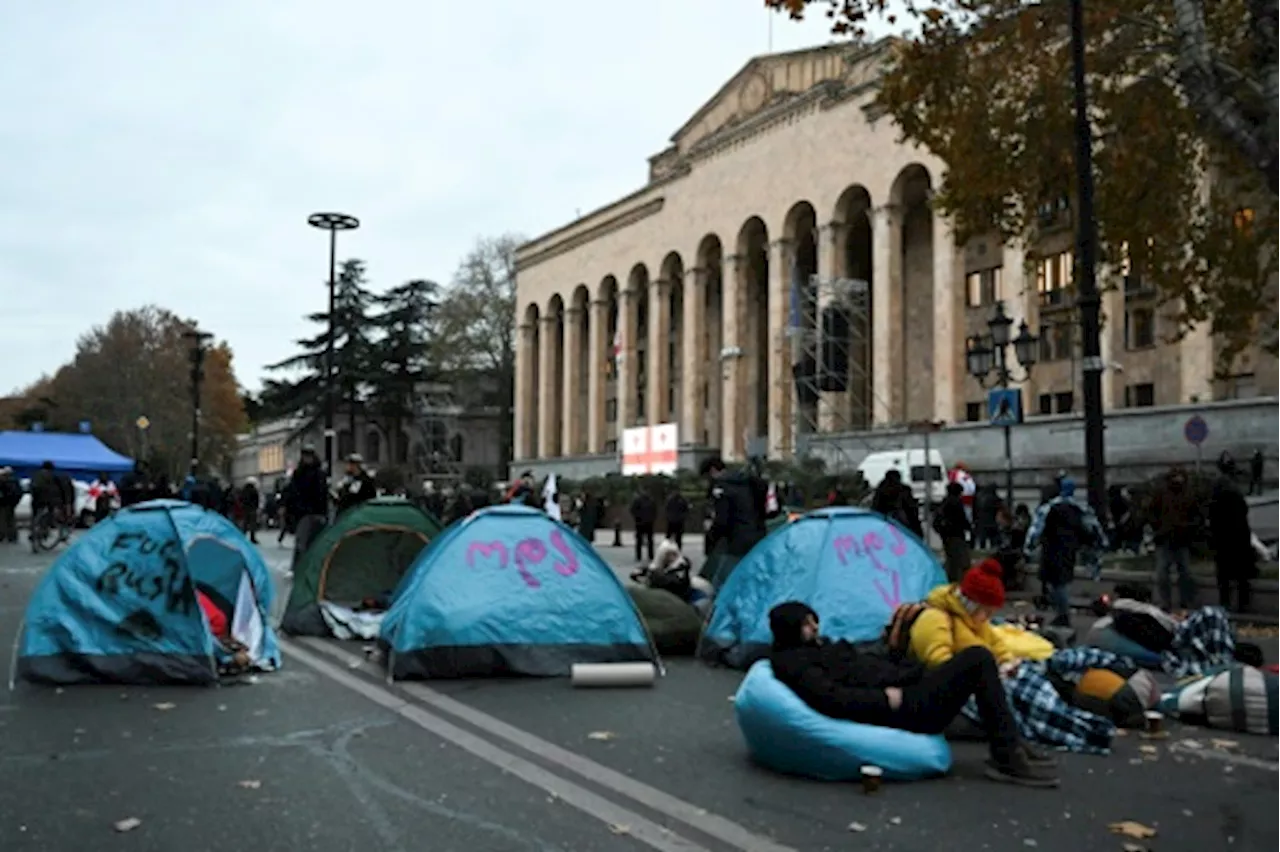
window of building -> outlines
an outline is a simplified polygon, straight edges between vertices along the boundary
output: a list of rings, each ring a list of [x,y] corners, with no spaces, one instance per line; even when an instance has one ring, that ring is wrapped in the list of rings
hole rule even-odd
[[[1144,281],[1141,262],[1135,262],[1129,243],[1126,241],[1121,243],[1121,260],[1119,266],[1124,282],[1124,291],[1127,297],[1154,292],[1152,286]],[[1148,238],[1146,242],[1149,250],[1154,246],[1154,238]]]
[[[1069,304],[1069,293],[1073,283],[1073,270],[1074,258],[1072,252],[1067,251],[1041,258],[1037,265],[1037,287],[1040,304],[1044,306],[1055,306]]]
[[[1151,407],[1155,405],[1155,388],[1153,383],[1139,383],[1125,386],[1125,407]]]
[[[1155,345],[1155,319],[1153,310],[1148,308],[1143,308],[1126,311],[1125,318],[1124,336],[1126,348],[1131,350],[1151,347]]]
[[[1053,414],[1052,405],[1053,398],[1051,393],[1039,394],[1038,405],[1039,414],[1044,415],[1049,415]]]
[[[676,387],[673,385],[668,388],[667,411],[673,414],[677,411],[677,396]]]
[[[612,439],[605,442],[605,454],[615,454],[618,449],[618,443],[616,439]]]
[[[983,403],[979,402],[968,402],[966,405],[966,422],[980,422],[982,419],[983,407]]]
[[[1220,399],[1247,399],[1257,397],[1258,393],[1255,375],[1251,373],[1229,376],[1220,382],[1221,392]]]
[[[1075,323],[1069,322],[1057,322],[1040,328],[1040,361],[1046,361],[1067,360],[1073,357]]]
[[[344,458],[355,452],[354,438],[350,431],[343,430],[338,433],[338,458]]]
[[[617,398],[607,398],[605,402],[605,416],[606,422],[612,423],[617,421]]]
[[[379,434],[375,431],[369,431],[366,436],[366,459],[369,463],[374,464],[380,463],[381,457],[381,439]]]
[[[1055,409],[1057,414],[1068,414],[1072,412],[1074,401],[1074,393],[1070,391],[1054,393],[1054,401]]]
[[[980,307],[993,304],[1003,298],[1002,266],[970,273],[966,277],[966,302],[968,307]]]
[[[1233,223],[1236,229],[1246,234],[1251,233],[1255,218],[1255,211],[1251,208],[1240,208],[1233,214]]]

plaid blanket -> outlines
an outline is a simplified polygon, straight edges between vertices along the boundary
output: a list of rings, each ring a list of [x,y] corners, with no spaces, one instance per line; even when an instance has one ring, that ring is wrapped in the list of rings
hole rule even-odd
[[[1162,669],[1176,678],[1203,674],[1234,662],[1235,640],[1227,612],[1224,608],[1216,606],[1205,606],[1194,611],[1180,624],[1174,636],[1171,649],[1162,655]]]
[[[1110,720],[1075,707],[1063,699],[1048,677],[1049,673],[1071,678],[1090,668],[1109,668],[1118,663],[1133,664],[1109,652],[1094,648],[1079,647],[1058,652],[1043,662],[1024,662],[1013,676],[1004,682],[1010,706],[1016,718],[1021,736],[1029,741],[1078,753],[1108,754],[1116,728]],[[971,698],[962,711],[972,722],[980,723],[976,702]]]

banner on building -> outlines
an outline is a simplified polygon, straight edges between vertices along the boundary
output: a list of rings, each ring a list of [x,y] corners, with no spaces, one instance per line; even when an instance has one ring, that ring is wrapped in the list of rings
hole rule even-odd
[[[673,474],[678,468],[678,428],[676,423],[663,424],[625,429],[623,433],[622,450],[622,474],[628,476],[650,474]]]

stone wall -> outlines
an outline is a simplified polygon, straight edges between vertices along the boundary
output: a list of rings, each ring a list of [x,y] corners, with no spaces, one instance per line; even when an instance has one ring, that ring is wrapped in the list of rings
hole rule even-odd
[[[1178,463],[1193,466],[1197,458],[1196,449],[1184,439],[1183,428],[1189,417],[1198,414],[1208,423],[1209,434],[1201,449],[1203,461],[1211,466],[1223,450],[1229,450],[1242,464],[1259,447],[1267,457],[1266,480],[1273,483],[1277,477],[1277,456],[1280,452],[1280,399],[1268,398],[1113,411],[1106,415],[1106,458],[1114,482],[1137,482]],[[1084,466],[1083,417],[1076,415],[1033,418],[1010,432],[1017,485],[1031,487],[1041,483],[1063,468],[1083,482]],[[1003,476],[1004,466],[1002,430],[985,424],[956,424],[930,436],[931,447],[940,450],[948,467],[962,461],[976,476]],[[867,432],[806,435],[810,453],[826,459],[829,470],[855,468],[870,452],[922,446],[924,437],[889,428]],[[605,475],[620,470],[618,455],[596,456],[514,462],[513,475],[529,469],[540,477],[551,472],[574,479]],[[694,470],[709,451],[686,448],[680,452],[680,467]]]

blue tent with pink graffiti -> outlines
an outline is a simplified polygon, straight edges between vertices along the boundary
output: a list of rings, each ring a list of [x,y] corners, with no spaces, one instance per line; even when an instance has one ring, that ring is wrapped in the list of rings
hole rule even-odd
[[[659,662],[646,625],[613,569],[575,531],[539,510],[514,504],[485,508],[450,526],[423,549],[403,578],[381,623],[380,634],[391,676],[396,679],[446,678],[511,675],[568,676],[574,663]]]
[[[813,511],[781,527],[757,544],[738,564],[716,598],[699,644],[698,655],[706,661],[744,669],[767,654],[771,641],[768,613],[776,604],[794,600],[809,604],[820,616],[823,634],[833,639],[864,641],[878,638],[898,604],[919,601],[932,589],[947,581],[942,566],[929,548],[910,531],[880,514],[857,508],[834,507]]]

